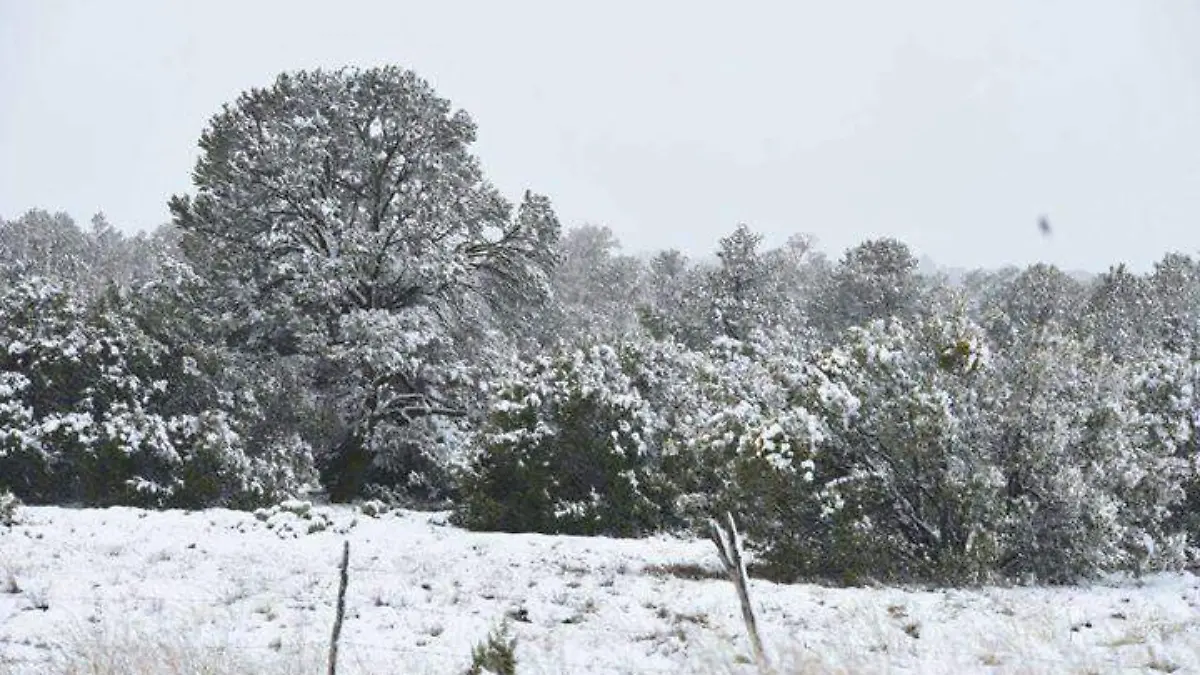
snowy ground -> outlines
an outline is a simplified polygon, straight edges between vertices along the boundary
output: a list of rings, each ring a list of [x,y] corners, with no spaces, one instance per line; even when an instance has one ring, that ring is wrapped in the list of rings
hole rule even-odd
[[[327,516],[306,520],[285,512],[265,521],[238,511],[146,512],[130,509],[84,510],[26,507],[22,524],[0,532],[0,673],[62,672],[79,659],[118,659],[150,646],[247,665],[248,672],[322,672],[335,599],[341,544],[349,539],[352,559],[340,673],[459,673],[466,667],[471,648],[506,616],[517,639],[518,673],[750,673],[749,652],[733,587],[723,580],[685,579],[655,571],[655,566],[678,564],[717,568],[716,554],[708,541],[606,539],[470,533],[445,525],[446,514],[401,513],[372,517],[347,509],[322,510]],[[1087,673],[1200,671],[1200,578],[1168,574],[1146,580],[1081,588],[924,591],[781,586],[754,580],[751,590],[768,650],[783,673]],[[305,533],[313,522],[331,524],[324,531]]]

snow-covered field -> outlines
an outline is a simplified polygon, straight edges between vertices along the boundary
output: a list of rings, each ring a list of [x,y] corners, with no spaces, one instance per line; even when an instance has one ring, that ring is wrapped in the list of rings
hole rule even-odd
[[[224,672],[323,672],[343,540],[350,540],[350,577],[340,673],[459,673],[468,665],[471,649],[506,617],[516,636],[519,673],[754,673],[734,589],[727,581],[666,575],[657,566],[694,565],[717,570],[717,555],[709,542],[668,539],[631,540],[471,533],[446,525],[446,514],[399,512],[372,518],[348,508],[321,509],[307,520],[285,511],[265,520],[233,511],[175,512],[25,508],[22,524],[0,532],[0,673],[188,671],[186,662],[224,665]],[[1112,582],[1085,588],[1029,588],[932,591],[782,586],[754,580],[751,591],[768,651],[784,673],[1012,673],[1200,672],[1200,579],[1190,575],[1161,575],[1140,582]],[[327,529],[307,534],[314,522]]]

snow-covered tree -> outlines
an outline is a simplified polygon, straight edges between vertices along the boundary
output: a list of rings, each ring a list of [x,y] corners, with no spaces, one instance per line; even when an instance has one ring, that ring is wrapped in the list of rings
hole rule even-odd
[[[1052,265],[1038,263],[1018,272],[1011,279],[1001,280],[984,290],[979,310],[981,323],[987,327],[990,337],[1000,345],[1006,346],[1023,339],[1033,339],[1043,330],[1063,331],[1077,324],[1079,309],[1086,297],[1086,289],[1082,284]]]
[[[92,217],[90,229],[82,229],[65,213],[52,214],[34,208],[12,222],[0,221],[0,278],[14,282],[36,276],[70,287],[72,291],[89,300],[111,287],[126,289],[151,279],[169,250],[162,239],[157,235],[127,237],[110,224],[101,212]]]
[[[679,250],[666,250],[658,253],[650,260],[644,282],[643,301],[637,310],[641,327],[655,339],[677,341],[695,349],[702,349],[711,341],[710,300],[707,294],[707,270],[695,265]]]
[[[1200,262],[1186,255],[1173,253],[1156,262],[1149,279],[1155,310],[1156,336],[1160,345],[1174,352],[1188,352],[1200,343]]]
[[[88,259],[88,245],[84,234],[66,213],[53,214],[34,208],[12,222],[0,220],[0,274],[11,281],[37,276],[66,283],[79,281],[85,272]]]
[[[638,309],[642,325],[654,338],[677,340],[696,350],[706,350],[716,338],[746,340],[757,331],[771,332],[782,328],[798,331],[805,327],[804,306],[807,302],[807,294],[820,276],[822,258],[810,255],[811,240],[802,236],[791,237],[781,248],[761,251],[762,237],[745,225],[739,225],[733,232],[718,241],[717,265],[695,265],[677,251],[663,251],[650,260],[643,305]]]
[[[796,234],[789,237],[782,246],[764,252],[762,258],[767,268],[771,289],[767,294],[774,304],[772,311],[775,321],[781,328],[791,331],[805,330],[811,327],[811,319],[807,312],[811,297],[826,284],[831,270],[828,259],[816,249],[815,237],[805,234]]]
[[[246,92],[212,119],[200,140],[202,153],[194,171],[195,195],[174,197],[170,205],[185,256],[209,288],[212,313],[230,326],[229,341],[240,349],[286,356],[304,355],[362,369],[328,383],[349,387],[327,392],[344,416],[344,438],[337,442],[328,467],[374,462],[391,436],[375,432],[461,409],[445,386],[452,378],[415,376],[407,368],[417,358],[425,371],[457,368],[445,350],[427,350],[431,344],[450,345],[469,352],[489,314],[517,311],[544,299],[559,226],[547,199],[527,192],[517,210],[487,181],[469,147],[475,138],[475,124],[413,73],[393,67],[302,72],[281,75],[271,86]],[[397,336],[395,331],[435,333],[402,338],[399,349],[390,344],[379,358],[362,352]],[[362,486],[348,484],[336,496],[349,497]],[[420,354],[399,354],[410,347]]]
[[[640,260],[620,253],[620,244],[608,227],[585,225],[566,230],[558,244],[559,260],[551,275],[555,312],[538,324],[548,333],[541,341],[550,344],[559,339],[569,342],[584,340],[595,342],[615,341],[631,337],[638,328],[637,304],[643,288],[642,279],[643,266]]]
[[[1155,344],[1152,289],[1147,279],[1130,271],[1123,263],[1114,267],[1097,279],[1083,309],[1083,320],[1088,334],[1099,349],[1120,361],[1125,361],[1143,356]]]
[[[833,271],[827,287],[813,299],[811,314],[829,333],[836,335],[848,327],[865,325],[873,320],[893,318],[909,319],[917,309],[921,286],[916,270],[918,262],[906,244],[887,238],[867,241],[848,250]]]
[[[739,340],[745,340],[754,329],[767,327],[772,321],[772,313],[778,306],[778,299],[767,293],[774,290],[770,284],[769,270],[759,249],[763,238],[743,224],[738,226],[731,234],[719,240],[717,254],[720,265],[710,274],[707,292],[712,303],[712,317],[716,324],[716,334]]]

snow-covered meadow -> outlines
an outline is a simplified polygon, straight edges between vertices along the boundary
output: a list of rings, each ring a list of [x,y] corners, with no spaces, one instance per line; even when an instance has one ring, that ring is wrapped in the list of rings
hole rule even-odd
[[[186,671],[188,663],[216,664],[225,672],[322,672],[333,617],[342,541],[350,541],[350,579],[340,661],[342,673],[458,673],[468,666],[471,648],[505,619],[517,640],[518,673],[754,672],[734,589],[729,582],[694,572],[719,569],[712,543],[665,538],[639,540],[472,533],[446,524],[446,513],[397,512],[371,516],[350,508],[317,508],[306,517],[283,511],[268,517],[233,511],[157,512],[128,509],[24,508],[20,525],[0,530],[0,673]],[[752,581],[752,597],[767,650],[782,672],[819,673],[1010,673],[1200,672],[1200,579],[1185,574],[1097,584],[1086,588],[987,588],[979,590],[843,589]]]

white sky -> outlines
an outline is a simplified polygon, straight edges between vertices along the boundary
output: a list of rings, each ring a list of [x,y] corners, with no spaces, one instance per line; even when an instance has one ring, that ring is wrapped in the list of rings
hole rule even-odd
[[[549,194],[566,225],[592,222],[611,226],[630,251],[671,247],[703,255],[740,221],[778,243],[794,232],[812,232],[831,254],[870,236],[896,236],[944,265],[989,266],[1045,260],[1072,269],[1100,270],[1119,260],[1143,269],[1168,250],[1200,252],[1200,5],[1191,0],[910,0],[754,2],[372,2],[233,2],[0,0],[0,216],[14,217],[30,207],[67,211],[83,223],[98,209],[129,232],[165,222],[168,196],[189,189],[197,139],[209,116],[247,87],[269,84],[282,69],[395,63],[417,71],[480,124],[479,154],[491,179],[514,200],[525,187]],[[1056,230],[1050,240],[1039,236],[1035,222],[1045,212]]]

